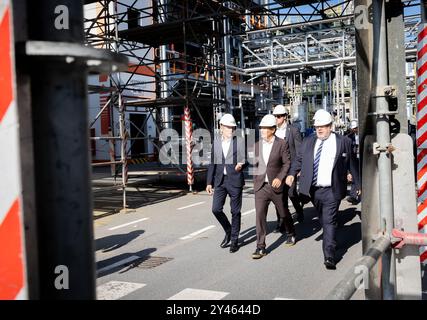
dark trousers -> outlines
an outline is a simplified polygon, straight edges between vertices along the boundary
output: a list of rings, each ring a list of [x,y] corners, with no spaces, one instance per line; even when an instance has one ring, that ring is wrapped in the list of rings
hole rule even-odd
[[[291,235],[295,235],[295,231],[293,221],[288,208],[284,206],[283,199],[283,192],[277,193],[274,191],[270,184],[264,183],[262,188],[255,192],[256,225],[257,241],[257,248],[265,248],[266,246],[265,242],[267,225],[266,216],[267,218],[268,207],[271,201],[273,202],[278,212],[280,217],[283,221],[283,224],[287,233]]]
[[[288,212],[289,210],[288,199],[290,199],[297,214],[298,213],[302,213],[303,209],[301,205],[301,201],[299,197],[298,193],[296,189],[296,182],[295,180],[291,187],[289,187],[286,185],[284,186],[283,197],[283,203]],[[276,215],[279,222],[280,216],[278,211],[276,207]]]
[[[349,192],[350,197],[351,197],[360,201],[360,197],[357,194],[357,190],[356,185],[353,181],[351,184],[350,194]],[[356,161],[357,167],[359,166],[359,159],[355,157]],[[360,178],[359,176],[359,180],[360,182]],[[354,182],[354,177],[353,180]]]
[[[351,197],[355,199],[360,200],[359,198],[359,194],[358,196],[357,191],[358,191],[355,184],[353,182],[351,185],[350,194],[349,192],[350,197]]]
[[[293,206],[297,213],[302,213],[303,211],[303,209],[301,205],[301,200],[297,191],[297,187],[296,180],[295,178],[294,182],[290,188],[288,194]]]
[[[212,211],[215,216],[227,234],[231,234],[231,241],[236,242],[239,236],[241,224],[242,192],[243,188],[233,187],[228,181],[227,176],[224,176],[222,183],[214,189],[213,200],[213,204]],[[232,219],[231,225],[223,210],[224,205],[227,195],[230,197],[230,203]]]
[[[339,207],[341,201],[335,199],[331,187],[312,187],[310,191],[312,202],[317,211],[318,215],[319,221],[323,229],[323,251],[325,259],[330,258],[335,259],[336,245],[337,216]]]

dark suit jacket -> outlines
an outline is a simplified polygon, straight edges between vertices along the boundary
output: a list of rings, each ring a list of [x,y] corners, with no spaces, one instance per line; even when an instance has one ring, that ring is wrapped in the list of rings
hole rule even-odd
[[[292,125],[288,124],[287,129],[286,138],[288,142],[289,146],[291,161],[292,161],[296,158],[301,146],[302,142],[302,137],[300,132],[297,128]]]
[[[299,130],[294,126],[290,124],[287,124],[286,133],[286,137],[285,139],[288,143],[291,161],[292,161],[297,158],[296,157],[301,146],[302,141],[302,137]]]
[[[357,176],[357,177],[360,181],[360,172],[359,163],[358,152],[359,147],[356,143],[356,135],[353,131],[346,136],[351,140],[351,156],[352,156],[355,163],[355,166],[351,168],[351,174],[353,177]]]
[[[360,185],[357,166],[352,155],[352,149],[351,140],[348,138],[339,134],[335,134],[336,136],[337,150],[331,178],[331,185],[334,196],[336,200],[341,200],[346,196],[347,184],[347,175],[350,171],[353,176],[353,180],[358,189]],[[314,149],[317,138],[315,134],[304,139],[300,152],[293,163],[290,171],[290,175],[296,176],[297,172],[301,172],[300,179],[299,192],[306,195],[310,195],[310,190],[313,178]]]
[[[255,192],[262,188],[263,184],[265,180],[265,175],[267,175],[270,185],[275,178],[281,179],[282,183],[279,188],[273,188],[274,191],[278,193],[282,192],[285,183],[284,180],[288,173],[291,164],[288,143],[283,139],[275,137],[272,148],[268,163],[266,165],[262,156],[262,140],[259,140],[255,145],[255,158],[254,165],[256,169],[254,179],[254,190]]]
[[[241,138],[234,136],[226,157],[224,157],[222,147],[222,141],[220,136],[215,136],[211,152],[211,162],[208,168],[207,177],[207,185],[213,185],[213,187],[219,186],[222,182],[224,174],[224,168],[225,166],[229,181],[233,187],[243,187],[245,183],[244,178],[243,170],[247,167],[248,163],[245,156],[245,141]],[[242,171],[238,172],[235,169],[236,163],[243,163]]]

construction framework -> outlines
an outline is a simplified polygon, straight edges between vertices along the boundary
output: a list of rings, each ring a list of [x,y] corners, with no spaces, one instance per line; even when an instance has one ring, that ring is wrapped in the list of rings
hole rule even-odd
[[[357,118],[354,17],[355,13],[353,0],[316,1],[215,1],[183,0],[179,1],[157,0],[149,1],[129,0],[87,0],[84,4],[95,5],[95,13],[85,19],[86,45],[110,50],[127,56],[130,62],[127,72],[110,74],[97,84],[89,86],[89,94],[100,95],[100,107],[90,126],[104,117],[108,123],[108,133],[90,138],[95,141],[104,140],[108,147],[109,160],[94,165],[110,165],[114,176],[121,170],[121,183],[115,187],[123,189],[123,208],[126,209],[126,187],[128,180],[128,164],[138,162],[133,153],[130,159],[132,146],[142,140],[154,147],[150,159],[158,163],[163,141],[158,140],[163,129],[173,129],[183,134],[184,111],[187,106],[191,112],[186,117],[193,128],[204,128],[212,131],[218,128],[218,120],[224,111],[233,113],[241,128],[255,128],[261,116],[269,112],[274,104],[281,103],[288,105],[295,123],[299,123],[302,133],[309,129],[309,117],[318,107],[336,112],[340,131],[344,132],[349,121]],[[416,29],[420,22],[419,11],[405,15],[405,44],[408,61],[414,61],[416,54]],[[186,175],[186,157],[183,152],[170,165],[178,172]],[[407,76],[408,103],[415,105],[413,77]],[[140,125],[125,117],[129,113],[146,113],[145,121]],[[419,5],[419,1],[402,1],[405,10]],[[183,147],[191,142],[191,136],[172,142]],[[146,134],[149,120],[155,124],[156,135]],[[116,156],[116,143],[120,148],[120,157]],[[115,129],[114,116],[120,125]],[[131,127],[136,134],[130,136]]]

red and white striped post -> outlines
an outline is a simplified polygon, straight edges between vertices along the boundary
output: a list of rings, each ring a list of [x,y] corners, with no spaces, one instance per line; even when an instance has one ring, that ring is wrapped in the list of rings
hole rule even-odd
[[[418,35],[417,72],[417,155],[417,177],[418,197],[417,201],[418,213],[418,227],[420,233],[427,233],[427,24],[421,23]],[[420,247],[420,257],[421,263],[426,264],[427,262],[427,247]]]
[[[0,282],[0,300],[27,299],[26,269],[23,231],[22,192],[20,166],[20,154],[18,112],[15,100],[15,79],[14,68],[12,16],[10,1],[0,1],[0,147],[3,152],[0,158]]]
[[[191,118],[190,109],[187,105],[186,107],[185,105],[184,110],[185,131],[186,137],[186,144],[187,162],[186,160],[187,168],[187,182],[189,186],[189,191],[192,192],[192,186],[194,183],[194,175],[192,157],[192,123]]]

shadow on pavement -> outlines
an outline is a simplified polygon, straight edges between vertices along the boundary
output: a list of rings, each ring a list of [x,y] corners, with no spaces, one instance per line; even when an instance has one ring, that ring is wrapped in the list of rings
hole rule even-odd
[[[138,252],[132,253],[126,253],[122,254],[100,261],[96,263],[97,275],[98,278],[111,274],[115,273],[123,269],[126,269],[119,273],[123,273],[128,271],[136,267],[140,264],[141,260],[146,259],[149,255],[157,250],[156,248],[149,248]]]
[[[144,233],[144,230],[137,230],[124,234],[115,234],[111,235],[101,238],[95,240],[95,245],[96,251],[102,250],[102,252],[110,252],[119,248],[129,243]]]

